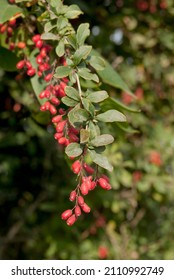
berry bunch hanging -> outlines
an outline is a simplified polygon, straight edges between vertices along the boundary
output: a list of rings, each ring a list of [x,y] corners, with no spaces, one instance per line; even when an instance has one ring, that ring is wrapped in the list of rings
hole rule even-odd
[[[24,16],[28,26],[26,27],[25,40],[19,41],[18,35],[21,33],[17,31],[14,37],[17,42],[19,50],[16,54],[21,58],[16,65],[17,70],[30,77],[33,88],[40,103],[40,111],[49,111],[52,116],[52,122],[55,130],[54,137],[58,144],[64,147],[65,153],[72,163],[71,167],[73,172],[77,177],[77,184],[70,193],[69,200],[75,203],[73,207],[64,211],[60,217],[67,222],[67,226],[72,226],[76,221],[83,211],[85,213],[90,213],[90,208],[85,201],[86,195],[97,187],[107,190],[111,190],[111,186],[108,177],[104,175],[102,169],[110,171],[113,169],[107,157],[102,154],[107,146],[115,140],[111,134],[101,132],[107,127],[107,123],[118,122],[125,122],[126,118],[124,114],[115,109],[116,101],[109,97],[108,93],[102,89],[102,82],[108,79],[105,75],[108,71],[106,62],[90,45],[86,44],[86,39],[90,34],[89,23],[81,23],[75,31],[72,24],[74,19],[78,18],[83,13],[77,5],[65,6],[62,0],[51,0],[27,1],[17,0],[9,2],[14,6],[20,9],[25,9],[25,16],[21,11],[21,17],[11,19],[0,26],[1,32],[5,32],[5,25],[8,31],[9,26],[14,26],[20,30]],[[26,7],[37,5],[36,14],[32,14]],[[121,83],[117,86],[129,92],[129,90],[120,77]],[[13,43],[13,31],[10,31],[10,43],[16,46],[16,42]],[[39,28],[32,27],[36,20],[38,20]],[[15,48],[9,47],[9,49],[15,52]],[[109,110],[107,110],[105,105],[109,105]],[[112,85],[113,82],[107,82]],[[9,37],[9,30],[7,34]]]

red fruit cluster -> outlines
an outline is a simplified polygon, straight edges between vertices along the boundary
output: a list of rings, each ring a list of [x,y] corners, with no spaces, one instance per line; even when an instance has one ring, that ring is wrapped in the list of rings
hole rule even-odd
[[[34,67],[32,65],[29,60],[25,59],[24,60],[20,60],[16,65],[16,68],[19,70],[24,69],[26,71],[27,75],[31,77],[35,75],[36,71]]]
[[[72,171],[79,176],[79,183],[76,188],[76,189],[71,192],[70,195],[69,200],[71,201],[75,201],[75,206],[74,208],[70,210],[70,209],[67,210],[62,213],[62,219],[66,221],[69,226],[73,225],[78,218],[81,214],[82,211],[86,213],[90,213],[90,207],[85,203],[84,198],[89,192],[90,191],[94,190],[97,185],[101,187],[106,190],[110,190],[111,189],[111,185],[109,184],[109,180],[107,176],[103,175],[98,179],[89,174],[94,174],[95,170],[90,166],[86,163],[83,163],[78,160],[76,160],[72,165]]]
[[[17,44],[15,45],[12,41],[11,39],[14,33],[14,29],[16,28],[16,20],[17,19],[13,18],[11,19],[7,22],[3,24],[0,24],[0,32],[1,34],[5,34],[6,38],[5,42],[9,45],[9,49],[12,50],[16,47],[20,48],[21,47],[20,42]],[[19,44],[19,47],[18,45]]]

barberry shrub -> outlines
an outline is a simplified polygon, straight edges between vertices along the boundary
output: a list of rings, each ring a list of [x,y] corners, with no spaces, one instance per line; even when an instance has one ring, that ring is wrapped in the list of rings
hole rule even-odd
[[[83,13],[77,5],[73,4],[69,6],[64,4],[62,0],[53,0],[47,1],[43,0],[33,1],[14,0],[14,1],[1,0],[0,25],[1,40],[0,53],[0,66],[7,71],[18,71],[17,80],[30,79],[33,90],[40,105],[40,110],[44,113],[49,110],[54,130],[54,138],[64,149],[65,154],[72,163],[72,171],[77,177],[77,184],[70,193],[69,200],[74,203],[74,207],[66,210],[62,213],[61,218],[66,221],[68,226],[72,226],[76,221],[83,211],[85,213],[90,213],[90,208],[86,203],[84,197],[91,191],[97,187],[107,190],[111,189],[109,179],[104,173],[103,169],[112,172],[113,168],[107,157],[103,155],[107,145],[111,144],[115,140],[110,133],[113,123],[125,130],[126,117],[122,111],[131,110],[113,98],[105,88],[105,84],[119,89],[131,96],[131,101],[134,97],[127,86],[121,78],[108,62],[95,50],[93,50],[92,46],[87,44],[87,40],[90,35],[90,28],[88,23],[83,23],[78,26],[75,25],[75,20]]]

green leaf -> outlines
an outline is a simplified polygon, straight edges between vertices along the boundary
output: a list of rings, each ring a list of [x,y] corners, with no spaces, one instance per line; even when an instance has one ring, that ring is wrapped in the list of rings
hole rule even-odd
[[[78,104],[68,113],[68,117],[69,121],[73,127],[75,127],[81,125],[82,122],[83,124],[83,121],[87,121],[89,119],[89,115],[87,111],[83,109],[81,109],[79,104]]]
[[[126,122],[126,118],[125,115],[120,112],[116,110],[109,110],[96,116],[96,119],[100,121],[107,122]]]
[[[90,34],[89,25],[88,23],[82,23],[82,25],[81,23],[79,27],[78,27],[76,36],[77,42],[79,46],[83,45],[86,39]]]
[[[69,75],[71,71],[72,70],[70,66],[60,66],[56,68],[55,75],[53,75],[57,78],[61,78],[65,77]]]
[[[89,100],[93,103],[97,103],[101,102],[109,97],[109,96],[107,92],[103,90],[104,91],[99,91],[93,92],[91,93],[87,96]]]
[[[53,25],[51,21],[47,22],[44,26],[44,29],[45,33],[49,33],[49,31],[51,31],[54,27],[55,29],[56,25]]]
[[[91,157],[92,161],[101,167],[111,172],[113,169],[113,167],[109,162],[107,158],[107,157],[101,155],[92,150],[88,150]]]
[[[41,35],[41,39],[44,40],[58,40],[58,36],[52,33],[48,32],[49,33],[44,33]]]
[[[36,96],[40,104],[42,105],[45,101],[44,99],[40,99],[39,96],[40,93],[45,89],[47,84],[44,79],[41,79],[37,76],[39,75],[35,75],[30,79],[31,81],[31,83]],[[36,55],[38,55],[38,50],[36,49],[34,50],[33,50],[30,56],[30,59],[29,59],[31,63],[34,68],[37,68],[38,64],[37,66],[36,59]]]
[[[83,98],[82,101],[82,103],[85,109],[94,117],[95,112],[95,108],[90,101],[91,100],[86,99],[88,98]]]
[[[54,7],[59,8],[59,10],[62,6],[62,1],[60,0],[51,0],[50,3],[51,6]]]
[[[70,44],[75,50],[77,47],[77,43],[75,34],[71,34],[71,35],[66,38],[66,39],[69,45]]]
[[[68,19],[63,16],[59,16],[58,20],[57,21],[57,28],[58,30],[62,30],[64,28],[68,25]]]
[[[17,71],[16,66],[16,65],[19,60],[14,53],[13,53],[7,49],[0,46],[0,68],[4,69],[6,71]]]
[[[87,68],[78,68],[78,72],[79,76],[86,80],[92,80],[98,83],[99,83],[99,79],[97,75],[90,72],[91,71]]]
[[[89,127],[90,135],[90,139],[92,139],[99,135],[100,135],[100,129],[98,125],[94,123],[92,122],[94,121],[89,121]]]
[[[83,144],[88,142],[89,140],[89,131],[87,129],[83,129],[83,127],[80,131],[80,143]]]
[[[80,99],[79,93],[78,92],[75,88],[68,86],[65,87],[65,92],[67,96],[77,101],[81,100]]]
[[[57,55],[59,56],[57,57],[62,57],[64,55],[65,51],[65,46],[63,40],[60,40],[55,50]]]
[[[99,76],[103,81],[103,82],[112,86],[116,88],[118,88],[122,90],[127,92],[129,94],[135,98],[135,97],[128,87],[126,83],[124,82],[120,76],[106,60],[104,60],[105,62],[105,66],[104,70],[96,70]],[[96,50],[92,50],[91,54],[100,57],[100,55]]]
[[[102,57],[96,56],[91,56],[89,60],[89,64],[95,69],[98,70],[102,70],[104,69],[106,65],[104,59]]]
[[[113,143],[114,139],[112,135],[108,134],[101,134],[103,135],[96,136],[90,143],[91,145],[97,147],[101,146],[105,146],[109,144]]]
[[[71,143],[66,147],[65,152],[68,156],[69,157],[77,157],[81,155],[83,151],[81,147],[80,148],[80,144],[76,143]]]
[[[80,14],[84,14],[83,13],[78,6],[74,4],[75,5],[70,5],[66,10],[65,17],[69,19],[73,19],[77,18]]]
[[[66,105],[70,107],[75,107],[78,103],[78,102],[66,96],[62,98],[61,101]]]
[[[10,5],[8,2],[8,0],[1,0],[1,1],[0,5],[1,3],[0,16],[0,24],[2,24],[12,18],[15,14],[20,13],[21,13],[24,11],[16,5]]]
[[[133,108],[129,106],[129,107],[119,101],[114,98],[109,97],[108,99],[103,102],[100,106],[101,106],[102,110],[106,110],[105,111],[110,109],[123,110],[128,111],[134,113],[138,113],[141,111],[135,108]]]
[[[132,128],[133,127],[131,127],[126,123],[122,123],[116,122],[116,126],[120,128],[118,129],[120,129],[125,132],[128,133],[139,133],[141,132],[137,130]]]
[[[92,49],[92,46],[88,46],[82,45],[84,46],[80,46],[79,49],[76,50],[74,54],[74,58],[73,59],[75,64],[78,65],[81,61],[82,59],[86,59],[90,53]]]

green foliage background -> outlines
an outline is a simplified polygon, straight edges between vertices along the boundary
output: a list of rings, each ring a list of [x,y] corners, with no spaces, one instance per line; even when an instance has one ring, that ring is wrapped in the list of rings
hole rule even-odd
[[[173,89],[174,83],[174,32],[173,28],[174,6],[173,1],[167,0],[167,9],[161,9],[158,3],[156,12],[142,11],[137,8],[137,1],[113,1],[109,0],[101,1],[64,1],[68,4],[77,3],[85,13],[75,24],[88,21],[92,32],[87,42],[103,54],[127,83],[133,93],[139,86],[145,91],[142,99],[130,103],[129,107],[142,109],[140,113],[125,112],[129,122],[129,126],[123,128],[128,132],[124,132],[116,126],[109,127],[116,140],[107,150],[107,155],[114,167],[114,171],[108,174],[114,190],[107,192],[98,188],[87,196],[87,203],[92,207],[92,213],[82,216],[72,228],[68,227],[60,218],[60,214],[66,209],[71,207],[68,197],[70,192],[76,184],[75,179],[70,169],[70,162],[64,157],[64,153],[53,138],[53,130],[51,124],[44,126],[46,114],[39,112],[39,106],[35,98],[29,80],[15,81],[16,72],[5,72],[0,69],[0,120],[1,124],[0,139],[0,211],[1,215],[0,224],[0,259],[100,259],[99,247],[108,247],[108,259],[174,259],[174,137],[174,117],[173,113],[174,97]],[[158,152],[161,157],[161,165],[150,162],[149,158],[152,151]],[[122,92],[106,86],[110,95],[121,101]],[[133,178],[137,171],[141,173],[141,178],[137,183]],[[137,129],[140,133],[129,133]]]

